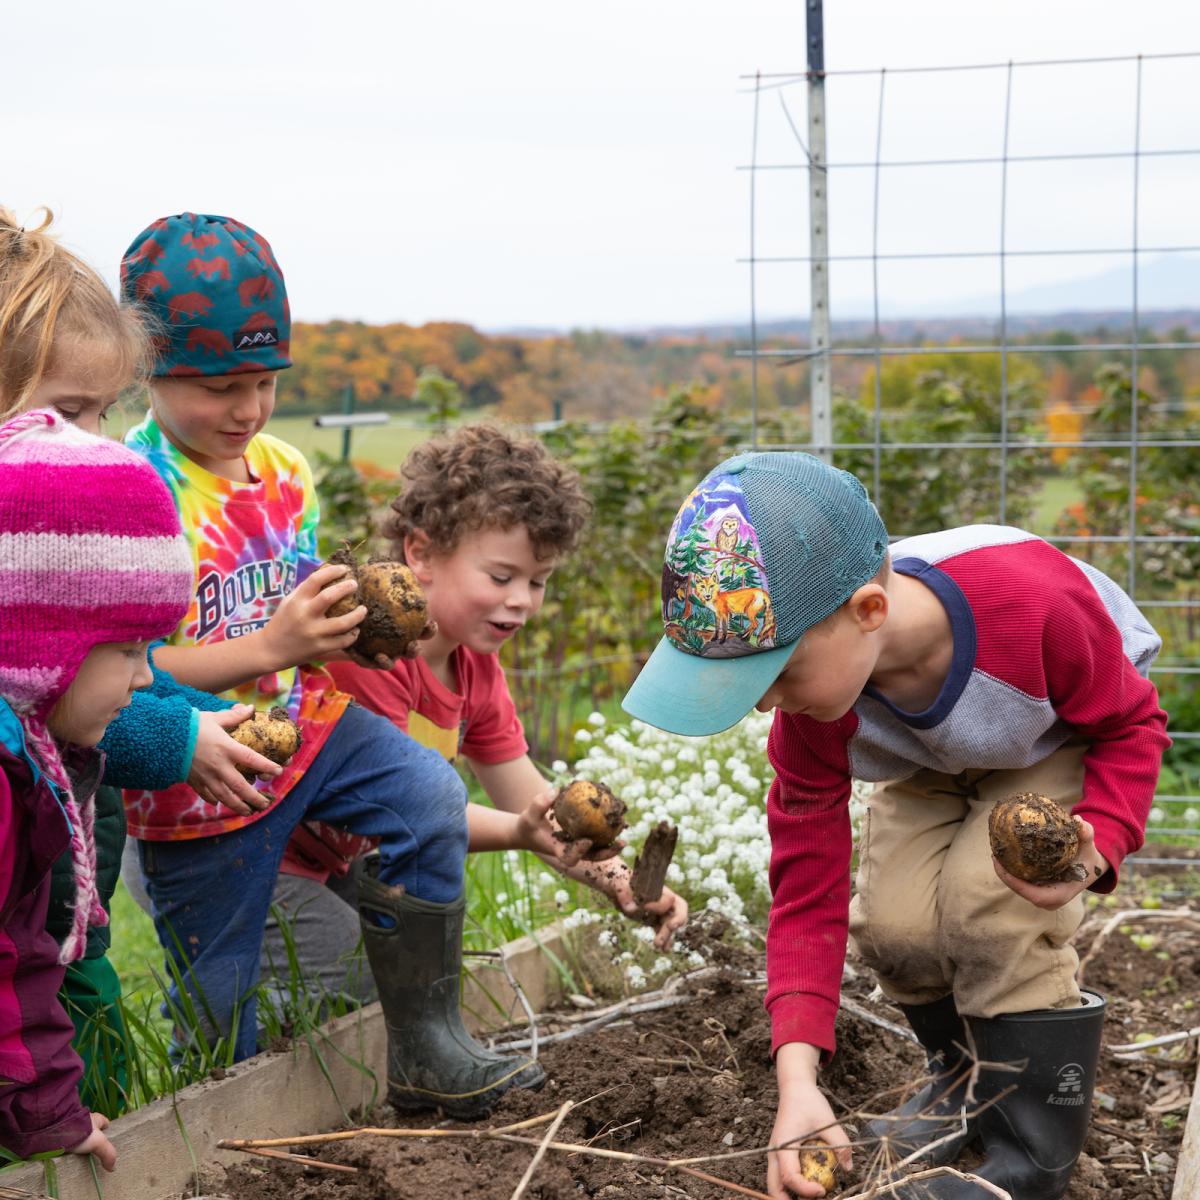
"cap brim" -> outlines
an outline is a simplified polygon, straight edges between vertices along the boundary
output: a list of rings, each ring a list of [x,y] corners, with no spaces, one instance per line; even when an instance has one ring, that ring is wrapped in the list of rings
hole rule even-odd
[[[625,711],[644,722],[673,733],[694,736],[712,735],[733,726],[753,709],[786,665],[796,643],[735,658],[704,658],[680,651],[664,636],[621,703]]]

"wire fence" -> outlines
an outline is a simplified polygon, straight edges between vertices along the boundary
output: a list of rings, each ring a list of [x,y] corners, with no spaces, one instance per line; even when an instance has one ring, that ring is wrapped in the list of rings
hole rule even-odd
[[[1200,121],[1185,111],[1169,122],[1147,120],[1148,90],[1159,116],[1168,92],[1155,72],[1193,68],[1200,53],[951,65],[880,70],[825,71],[818,4],[805,72],[743,76],[752,104],[751,159],[738,168],[748,176],[750,343],[753,444],[760,449],[803,449],[857,470],[887,517],[890,464],[905,456],[971,455],[972,471],[992,477],[994,508],[988,519],[1004,524],[1028,507],[1031,472],[1077,503],[1084,517],[1036,531],[1114,575],[1162,632],[1165,647],[1152,672],[1171,698],[1169,732],[1179,747],[1198,746],[1194,677],[1200,674],[1200,497],[1195,449],[1200,446],[1200,341],[1190,339],[1188,304],[1163,304],[1164,265],[1200,252],[1200,230],[1180,199],[1200,186]],[[901,425],[887,390],[888,372],[901,364],[969,363],[972,357],[995,374],[994,404],[985,428],[956,429],[952,437]],[[1120,312],[1110,301],[1085,336],[1061,337],[1047,317],[1030,321],[1019,307],[1038,287],[1014,290],[1013,270],[1086,259],[1120,265],[1129,272]],[[1109,367],[1107,403],[1070,403],[1071,431],[1065,435],[1027,407],[1030,366],[1068,363],[1078,355]],[[782,442],[763,437],[762,372],[797,362],[808,367],[808,439]],[[1150,834],[1200,840],[1200,789],[1171,772],[1157,797]],[[937,312],[936,289],[962,287],[964,266],[977,290],[986,284],[990,302],[957,322],[916,317],[896,296],[925,295],[924,313]],[[1017,139],[1015,111],[1022,89],[1049,100]],[[837,412],[858,409],[857,433],[839,437]],[[761,319],[768,308],[808,314],[783,326]],[[1024,177],[1019,202],[1014,199],[1014,171],[1037,172],[1035,200]],[[1175,383],[1161,388],[1146,383],[1151,361]],[[964,153],[935,144],[950,130],[968,143]],[[920,82],[913,95],[897,101],[899,80]],[[1085,67],[1104,89],[1075,87]],[[1171,164],[1173,172],[1146,179],[1149,164]],[[954,213],[953,198],[959,191],[972,212]],[[833,322],[840,302],[858,319]],[[941,217],[923,223],[922,200]],[[839,108],[839,83],[855,86]],[[1119,392],[1118,378],[1128,379],[1127,403]],[[803,102],[808,112],[802,123],[792,110]],[[1147,288],[1147,260],[1158,282]],[[896,538],[926,530],[893,529]],[[1017,505],[1014,480],[1026,491]]]

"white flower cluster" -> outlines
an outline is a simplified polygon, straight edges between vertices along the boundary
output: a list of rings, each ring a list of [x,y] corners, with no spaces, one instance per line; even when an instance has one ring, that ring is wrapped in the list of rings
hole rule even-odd
[[[736,920],[765,921],[770,902],[768,875],[770,851],[765,812],[766,795],[773,775],[765,754],[772,715],[753,712],[732,729],[708,738],[690,738],[664,732],[636,720],[627,725],[609,726],[602,714],[593,713],[575,736],[583,753],[574,766],[574,774],[607,783],[629,806],[626,856],[631,860],[653,827],[663,819],[679,828],[677,849],[667,877],[669,884],[686,896],[694,911],[706,907]],[[855,828],[865,807],[866,787],[856,784],[850,808]]]
[[[625,858],[631,864],[653,827],[663,819],[678,827],[678,843],[666,882],[687,899],[694,915],[707,910],[731,919],[736,929],[765,922],[770,902],[768,872],[770,849],[765,813],[766,798],[773,775],[765,754],[772,716],[753,712],[732,729],[706,739],[672,735],[641,723],[610,724],[601,713],[592,713],[575,735],[579,756],[571,769],[564,761],[553,762],[552,771],[560,783],[572,776],[603,782],[625,801],[628,808]],[[635,990],[673,970],[696,968],[705,962],[702,952],[675,944],[669,957],[654,950],[652,929],[616,917],[606,896],[568,881],[527,859],[524,883],[513,883],[515,905],[503,894],[494,895],[498,916],[517,921],[518,907],[532,919],[534,908],[549,907],[560,915],[567,931],[600,927],[588,933],[622,972],[627,988]],[[856,783],[849,807],[856,832],[869,787]]]
[[[629,725],[609,726],[602,715],[594,712],[576,736],[583,753],[574,765],[574,774],[607,783],[629,806],[626,856],[631,860],[657,822],[665,820],[678,827],[679,839],[667,883],[687,897],[694,911],[708,906],[736,919],[764,920],[769,904],[769,849],[765,813],[765,798],[771,776],[765,753],[771,717],[756,712],[727,732],[703,740],[672,735],[636,721]]]

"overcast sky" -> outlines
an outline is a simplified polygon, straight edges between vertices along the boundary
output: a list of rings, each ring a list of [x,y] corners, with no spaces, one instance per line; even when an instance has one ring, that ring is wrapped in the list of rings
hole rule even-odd
[[[283,264],[296,317],[410,321],[459,318],[487,328],[668,325],[748,316],[749,175],[754,101],[741,74],[803,70],[806,8],[800,0],[507,0],[406,0],[264,5],[225,0],[195,4],[0,0],[0,200],[24,216],[43,202],[56,210],[64,238],[112,279],[129,239],[154,217],[186,209],[231,214],[265,233]],[[877,73],[829,80],[830,162],[874,159],[881,68],[1200,50],[1200,5],[1183,0],[825,0],[827,69],[871,68]],[[1010,248],[1127,248],[1133,237],[1133,167],[1128,159],[1009,165],[1007,242]],[[1010,154],[1131,150],[1135,131],[1134,65],[1015,69],[1010,103]],[[1003,147],[1006,71],[886,77],[882,158],[997,156]],[[886,168],[880,178],[879,251],[990,250],[999,246],[1000,167]],[[935,264],[881,263],[878,282],[886,316],[911,311],[985,311],[998,297],[997,263],[964,258]],[[1142,246],[1200,244],[1200,157],[1143,159],[1138,236]],[[1197,58],[1143,64],[1142,148],[1200,147]],[[783,169],[758,174],[758,254],[806,254],[806,173]],[[851,167],[830,173],[834,252],[870,253],[875,172]],[[1129,256],[1011,260],[1007,284],[1016,296],[1064,280],[1106,277],[1120,291]],[[787,119],[804,128],[803,82],[760,95],[758,161],[795,164],[802,156]],[[807,265],[763,264],[758,273],[760,316],[794,316],[807,312]],[[874,278],[869,264],[835,266],[834,315],[869,312]],[[1150,307],[1157,278],[1152,255],[1143,282]]]

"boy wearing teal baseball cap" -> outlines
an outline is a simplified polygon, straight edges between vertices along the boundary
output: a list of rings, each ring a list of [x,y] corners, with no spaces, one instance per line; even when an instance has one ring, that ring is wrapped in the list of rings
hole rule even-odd
[[[767,997],[780,1094],[772,1145],[795,1144],[807,1135],[836,1147],[843,1166],[851,1162],[848,1140],[817,1085],[817,1069],[835,1050],[834,1025],[847,938],[906,1016],[929,1057],[932,1083],[866,1130],[871,1141],[889,1139],[892,1161],[911,1154],[924,1166],[947,1163],[978,1133],[986,1156],[977,1174],[1025,1200],[1059,1200],[1086,1139],[1105,1002],[1075,985],[1076,954],[1067,942],[1083,915],[1082,891],[1111,892],[1121,861],[1142,842],[1166,738],[1166,719],[1147,675],[1162,642],[1128,596],[1102,573],[1019,528],[979,525],[920,535],[893,544],[861,481],[805,453],[741,454],[717,466],[686,499],[669,532],[663,572],[664,637],[624,700],[626,711],[652,725],[689,736],[716,733],[755,708],[775,713],[767,751],[775,775],[766,804],[772,847]],[[1060,881],[1033,885],[1010,875],[991,857],[987,817],[999,799],[1024,791],[1044,794],[1072,809],[1080,837],[1076,870]],[[822,1196],[822,1187],[801,1177],[795,1148],[769,1155],[768,1189],[775,1198]],[[876,782],[862,837],[853,903],[850,898],[851,779]],[[990,1193],[960,1178],[923,1180],[921,1194],[947,1200],[983,1200]],[[969,1097],[969,1045],[984,1065]],[[988,1070],[986,1063],[1028,1062],[1020,1074]]]

